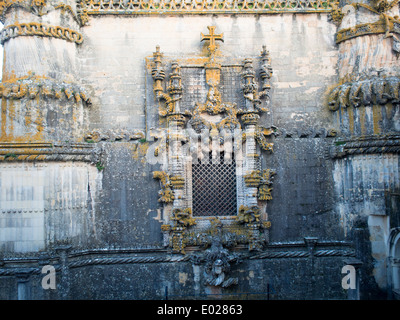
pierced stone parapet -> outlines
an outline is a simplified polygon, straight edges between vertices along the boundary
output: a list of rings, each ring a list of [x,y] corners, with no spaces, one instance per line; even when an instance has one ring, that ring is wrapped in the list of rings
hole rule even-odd
[[[260,0],[256,1],[246,0],[218,0],[214,1],[204,0],[197,1],[193,0],[132,0],[128,1],[120,0],[85,0],[84,7],[90,15],[109,14],[152,14],[156,13],[161,14],[189,14],[208,13],[212,14],[225,13],[239,13],[243,14],[289,12],[330,12],[337,0],[320,1],[312,0],[301,1],[291,0],[287,1],[283,0]]]

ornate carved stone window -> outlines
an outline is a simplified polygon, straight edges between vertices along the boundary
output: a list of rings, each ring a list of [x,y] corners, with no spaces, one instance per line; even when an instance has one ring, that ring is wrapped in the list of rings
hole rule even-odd
[[[210,33],[202,36],[202,40],[208,44],[208,56],[196,59],[198,65],[193,65],[193,57],[187,60],[183,57],[174,60],[163,55],[158,47],[152,58],[148,60],[148,69],[152,71],[154,99],[159,102],[159,115],[165,127],[159,128],[154,135],[158,140],[149,151],[148,157],[158,159],[162,170],[154,172],[154,177],[160,180],[162,188],[159,199],[164,205],[162,230],[164,234],[165,245],[171,247],[173,252],[184,253],[187,247],[197,248],[211,245],[217,235],[222,246],[247,245],[250,250],[262,248],[268,241],[268,215],[262,202],[271,199],[273,169],[262,169],[260,159],[262,151],[272,151],[272,143],[268,142],[267,137],[273,134],[273,129],[259,126],[260,113],[267,111],[263,104],[269,104],[270,80],[272,71],[268,52],[264,46],[258,61],[260,65],[257,82],[252,59],[239,60],[231,58],[227,59],[218,51],[217,41],[223,41],[223,34],[215,34],[215,27],[208,27]],[[167,83],[165,79],[169,65],[171,70]],[[260,83],[262,88],[258,89]]]

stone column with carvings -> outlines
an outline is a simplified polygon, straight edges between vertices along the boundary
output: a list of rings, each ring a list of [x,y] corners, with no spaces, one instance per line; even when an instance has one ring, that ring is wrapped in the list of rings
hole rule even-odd
[[[168,116],[168,127],[169,149],[168,153],[169,171],[171,175],[171,182],[174,192],[174,196],[173,209],[184,209],[186,205],[184,194],[184,156],[182,152],[182,143],[185,139],[184,133],[185,119],[184,115],[181,114],[180,109],[180,100],[182,96],[182,85],[181,81],[180,68],[177,62],[173,61],[171,67],[172,71],[170,75],[169,84],[167,89],[170,97],[171,97],[174,105],[174,110]]]
[[[24,1],[6,1],[1,8],[1,17],[4,27],[0,35],[4,48],[3,81],[0,85],[2,102],[1,107],[2,111],[0,141],[5,142],[36,142],[41,141],[62,142],[69,141],[80,142],[83,138],[86,127],[86,105],[90,104],[89,96],[85,89],[80,85],[77,75],[78,65],[76,54],[77,48],[84,40],[79,30],[84,21],[78,13],[76,1],[42,0]]]
[[[373,265],[372,272],[363,267],[359,270],[367,282],[373,273],[374,280],[382,290],[386,290],[386,258],[388,250],[386,241],[382,240],[389,234],[387,210],[384,200],[388,192],[392,192],[398,188],[399,158],[399,151],[391,147],[400,145],[400,100],[399,96],[400,80],[399,47],[400,25],[398,1],[382,0],[371,0],[367,1],[351,1],[332,10],[332,17],[338,28],[335,41],[338,46],[338,83],[328,89],[328,106],[332,113],[333,122],[339,133],[337,141],[331,147],[334,166],[334,180],[337,198],[337,211],[343,224],[344,233],[348,235],[352,231],[352,237],[356,239],[357,224],[363,227],[359,229],[367,235],[364,240],[369,241],[372,249],[359,247],[357,255],[365,266]]]

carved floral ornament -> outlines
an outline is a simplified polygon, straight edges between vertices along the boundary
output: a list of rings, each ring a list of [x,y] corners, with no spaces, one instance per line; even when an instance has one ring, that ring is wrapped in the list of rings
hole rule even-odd
[[[272,70],[268,51],[263,46],[258,63],[260,67],[257,73],[253,67],[254,62],[251,58],[240,62],[242,84],[237,90],[241,91],[244,99],[240,106],[233,102],[225,102],[220,89],[220,81],[224,66],[220,60],[221,54],[217,55],[219,41],[223,41],[223,34],[216,32],[215,26],[208,26],[209,34],[202,34],[202,40],[208,44],[208,56],[198,68],[204,69],[207,92],[205,101],[195,101],[192,109],[185,109],[181,103],[185,94],[182,71],[185,66],[172,59],[170,66],[171,72],[167,78],[164,55],[158,46],[152,57],[151,75],[154,81],[153,90],[155,99],[158,103],[160,119],[165,119],[165,128],[159,129],[156,143],[148,149],[148,162],[161,164],[161,169],[153,173],[154,178],[160,180],[161,188],[158,199],[164,206],[164,223],[162,227],[165,245],[171,248],[172,252],[184,254],[187,247],[207,247],[217,241],[226,247],[244,244],[250,250],[260,250],[268,241],[268,229],[270,225],[258,202],[272,200],[272,179],[275,173],[273,169],[262,169],[260,158],[262,151],[273,152],[273,145],[268,138],[275,133],[274,129],[261,127],[258,123],[261,113],[265,112],[270,101],[270,95]],[[207,162],[210,154],[210,161],[230,161],[233,153],[236,161],[236,173],[238,184],[238,202],[236,214],[231,216],[214,216],[202,217],[193,215],[191,187],[191,165],[200,161]],[[220,257],[214,266],[220,280],[209,279],[210,283],[219,283],[226,286],[235,282],[222,280],[224,267],[217,265],[224,260]],[[258,75],[261,85],[259,89],[256,75]]]

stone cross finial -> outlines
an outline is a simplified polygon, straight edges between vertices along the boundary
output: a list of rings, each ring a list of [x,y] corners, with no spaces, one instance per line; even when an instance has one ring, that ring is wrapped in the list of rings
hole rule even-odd
[[[208,48],[211,54],[213,54],[215,51],[217,47],[216,44],[216,40],[224,42],[223,41],[223,34],[215,34],[215,31],[216,27],[214,26],[207,26],[209,33],[208,35],[203,35],[205,34],[201,33],[201,41],[205,40],[209,40],[210,42]]]

